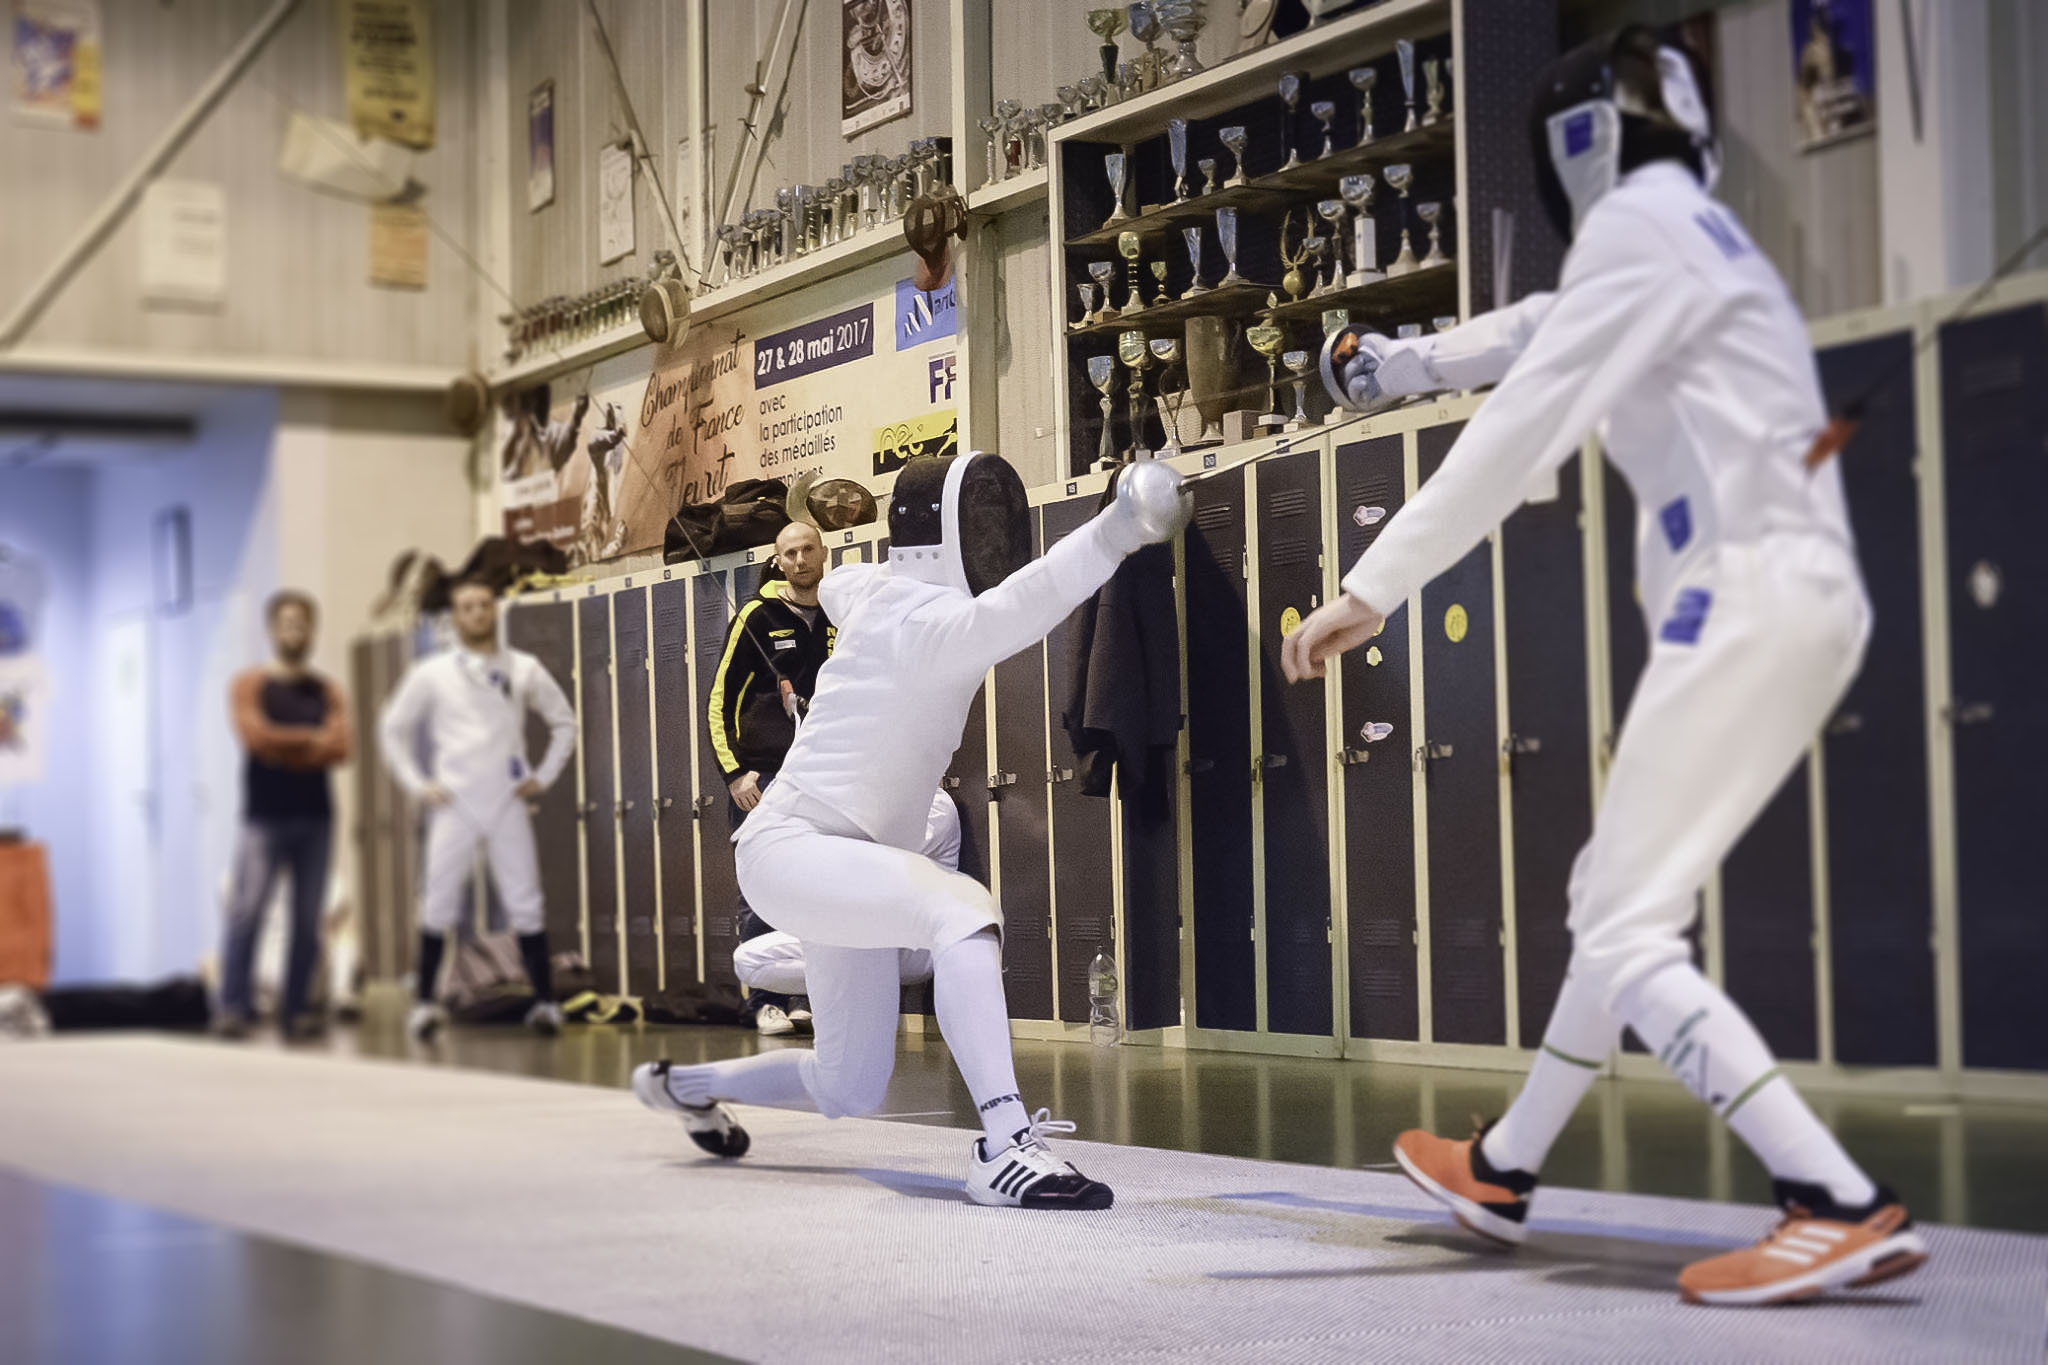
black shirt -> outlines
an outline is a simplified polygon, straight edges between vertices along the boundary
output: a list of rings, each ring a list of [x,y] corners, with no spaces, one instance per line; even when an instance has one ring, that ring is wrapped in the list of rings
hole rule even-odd
[[[254,823],[331,819],[332,811],[329,776],[326,769],[298,769],[274,765],[250,753],[245,760],[245,818]],[[265,718],[276,725],[319,727],[327,720],[328,698],[325,681],[311,673],[292,680],[266,678],[261,687],[261,705]]]

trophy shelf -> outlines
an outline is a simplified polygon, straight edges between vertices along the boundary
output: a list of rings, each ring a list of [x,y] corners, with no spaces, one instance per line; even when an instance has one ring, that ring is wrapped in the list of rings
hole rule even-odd
[[[1066,335],[1073,337],[1140,330],[1149,334],[1179,334],[1182,325],[1192,317],[1214,315],[1249,317],[1261,310],[1274,287],[1262,284],[1243,284],[1226,288],[1215,287],[1189,298],[1176,298],[1149,306],[1135,313],[1122,314],[1105,320],[1069,326]]]
[[[691,322],[700,323],[760,304],[863,266],[909,251],[900,223],[891,223],[861,232],[847,240],[827,246],[741,280],[730,282],[696,296],[691,302]]]
[[[509,389],[544,380],[651,343],[637,315],[629,321],[558,348],[530,351],[518,361],[490,372],[486,378],[493,388]]]
[[[1251,53],[1229,58],[1198,74],[1054,127],[1050,134],[1053,141],[1134,142],[1165,135],[1167,119],[1178,117],[1194,120],[1212,117],[1269,94],[1282,72],[1306,72],[1312,79],[1332,75],[1366,60],[1388,55],[1399,39],[1419,40],[1447,34],[1452,26],[1452,0],[1385,0],[1366,9],[1303,30]]]
[[[1039,167],[975,189],[966,197],[969,212],[979,216],[992,217],[1044,200],[1048,191],[1048,172],[1045,167]]]
[[[1402,321],[1454,314],[1458,312],[1459,272],[1455,261],[1356,286],[1352,286],[1281,303],[1262,312],[1270,322],[1318,321],[1324,312],[1343,308],[1368,315],[1398,315]]]

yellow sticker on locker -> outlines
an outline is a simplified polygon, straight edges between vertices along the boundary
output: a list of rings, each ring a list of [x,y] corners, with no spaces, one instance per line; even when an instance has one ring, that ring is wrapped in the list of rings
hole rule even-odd
[[[1447,610],[1444,620],[1445,633],[1449,641],[1456,643],[1461,642],[1467,635],[1469,628],[1469,619],[1466,609],[1460,604],[1453,603]]]
[[[1290,635],[1300,627],[1302,618],[1297,608],[1290,606],[1283,610],[1280,617],[1280,628],[1283,638]]]

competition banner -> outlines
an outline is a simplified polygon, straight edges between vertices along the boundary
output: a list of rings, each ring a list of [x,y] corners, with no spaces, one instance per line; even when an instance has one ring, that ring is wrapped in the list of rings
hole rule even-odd
[[[340,0],[336,7],[344,57],[344,80],[350,119],[361,136],[381,136],[420,149],[433,147],[435,131],[435,91],[431,31],[426,0]]]
[[[893,276],[894,264],[837,281],[842,307],[780,300],[743,319],[723,319],[694,328],[681,345],[638,351],[506,398],[499,429],[500,490],[506,536],[553,541],[579,566],[661,548],[670,519],[680,506],[718,500],[735,483],[764,478],[791,481],[807,473],[855,479],[882,498],[895,470],[913,455],[951,453],[959,443],[956,399],[958,307],[953,285],[924,292]]]

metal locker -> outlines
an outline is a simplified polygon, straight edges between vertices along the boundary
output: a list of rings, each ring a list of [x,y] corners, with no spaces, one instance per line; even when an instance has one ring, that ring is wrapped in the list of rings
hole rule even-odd
[[[417,918],[420,888],[420,811],[387,771],[380,784],[383,790],[381,809],[386,812],[388,855],[384,863],[386,886],[396,913],[387,964],[390,976],[401,979],[413,970],[417,948]],[[378,640],[381,705],[397,690],[413,660],[409,638],[395,634]]]
[[[1524,1048],[1538,1045],[1564,978],[1572,944],[1567,924],[1569,879],[1573,861],[1593,828],[1590,751],[1581,464],[1574,458],[1559,469],[1555,496],[1521,505],[1503,525],[1501,543],[1509,732],[1500,747],[1508,772],[1512,810],[1519,1040]]]
[[[1749,1016],[1778,1058],[1809,1061],[1818,1055],[1811,833],[1810,775],[1804,759],[1724,861],[1721,871],[1721,934],[1724,990]]]
[[[738,943],[737,919],[741,904],[732,843],[734,809],[715,753],[708,718],[709,697],[726,645],[727,630],[736,609],[757,590],[763,571],[758,565],[731,570],[729,600],[727,572],[706,572],[692,580],[697,671],[696,721],[700,740],[698,761],[704,801],[699,810],[703,951],[706,982],[738,987],[731,956]]]
[[[589,957],[594,983],[599,992],[615,993],[622,989],[618,916],[615,763],[613,729],[611,601],[608,596],[587,596],[575,602],[578,645],[583,803],[581,810],[585,835],[585,895]]]
[[[1823,732],[1823,750],[1834,1060],[1850,1066],[1933,1065],[1938,1061],[1924,671],[1923,552],[1919,534],[1916,389],[1908,381],[1913,334],[1903,331],[1819,353],[1821,383],[1832,407],[1865,394],[1884,376],[1899,376],[1873,393],[1855,436],[1839,457],[1867,591],[1874,607],[1872,636],[1863,667]]]
[[[381,867],[388,841],[383,833],[379,803],[380,764],[376,752],[377,723],[380,699],[375,642],[367,639],[355,641],[350,648],[349,696],[352,726],[357,746],[352,765],[354,824],[351,834],[355,855],[354,885],[360,889],[357,910],[362,975],[369,979],[385,978],[384,952],[391,930],[392,905]]]
[[[1433,1041],[1503,1045],[1505,1020],[1500,829],[1493,546],[1483,542],[1425,587],[1420,594],[1426,727],[1412,753],[1426,775]],[[1424,429],[1417,434],[1420,478],[1424,482],[1440,466],[1462,424]]]
[[[961,740],[943,780],[946,789],[959,809],[962,832],[959,870],[986,885],[991,885],[988,807],[991,799],[987,781],[989,766],[987,726],[988,689],[985,683],[976,693],[971,704]]]
[[[1047,707],[1044,647],[1035,645],[998,664],[995,670],[996,753],[987,781],[998,816],[999,893],[1005,924],[1003,951],[1008,1008],[1013,1018],[1048,1020],[1055,1018],[1051,905],[1050,832],[1046,786]],[[1038,516],[1033,515],[1034,536],[1038,534]]]
[[[1084,794],[1078,779],[1079,762],[1065,721],[1074,699],[1082,611],[1077,609],[1047,636],[1045,648],[1051,764],[1047,779],[1051,800],[1053,902],[1055,922],[1058,1019],[1085,1024],[1090,1016],[1088,969],[1098,950],[1116,956],[1111,811],[1109,801]],[[1098,499],[1090,495],[1048,504],[1040,508],[1043,544],[1047,551],[1093,516]]]
[[[1625,722],[1628,705],[1648,658],[1647,628],[1635,578],[1637,520],[1634,496],[1623,476],[1602,458],[1608,647],[1612,709],[1604,748],[1609,755]]]
[[[575,759],[534,805],[533,829],[545,910],[545,922],[553,949],[581,951],[583,942]],[[512,603],[505,613],[505,639],[510,646],[532,654],[572,701],[577,695],[574,607],[566,602]],[[526,722],[527,752],[537,760],[548,742],[547,726],[530,710]]]
[[[1185,538],[1185,616],[1187,624],[1188,797],[1191,838],[1191,907],[1196,1027],[1215,1030],[1254,1031],[1257,1027],[1253,851],[1248,836],[1252,797],[1246,565],[1247,537],[1244,472],[1236,470],[1195,486],[1193,519]]]
[[[695,706],[689,678],[689,582],[680,579],[654,583],[649,590],[652,621],[651,658],[654,692],[654,749],[657,783],[654,814],[660,882],[660,926],[665,988],[698,980],[697,865],[694,812],[695,736],[703,726]]]
[[[1263,807],[1267,1023],[1269,1032],[1329,1036],[1333,1031],[1333,939],[1329,897],[1328,784],[1325,687],[1317,683],[1288,686],[1279,662],[1283,637],[1323,599],[1321,450],[1312,448],[1262,463],[1257,473],[1258,563],[1258,636],[1261,672],[1260,741],[1251,769]]]
[[[1945,466],[1949,640],[1953,689],[1947,715],[1954,765],[1963,1062],[1973,1068],[2048,1069],[2048,992],[2041,989],[2042,964],[2048,961],[2048,918],[2036,842],[2042,812],[2048,809],[2048,707],[2041,698],[2048,661],[2048,538],[2042,534],[2042,510],[2048,507],[2048,309],[2038,304],[1944,325],[1939,340],[1943,455]]]
[[[627,991],[651,993],[659,982],[660,950],[657,925],[656,858],[656,808],[653,789],[653,750],[649,690],[647,588],[627,587],[613,596],[619,787],[616,813],[620,836]]]
[[[1413,734],[1408,614],[1405,604],[1393,613],[1379,637],[1341,660],[1341,786],[1346,837],[1344,876],[1351,1037],[1417,1041],[1419,1026],[1415,837],[1411,756],[1417,741]],[[1339,446],[1335,453],[1338,571],[1348,571],[1405,502],[1404,439],[1397,435]]]

